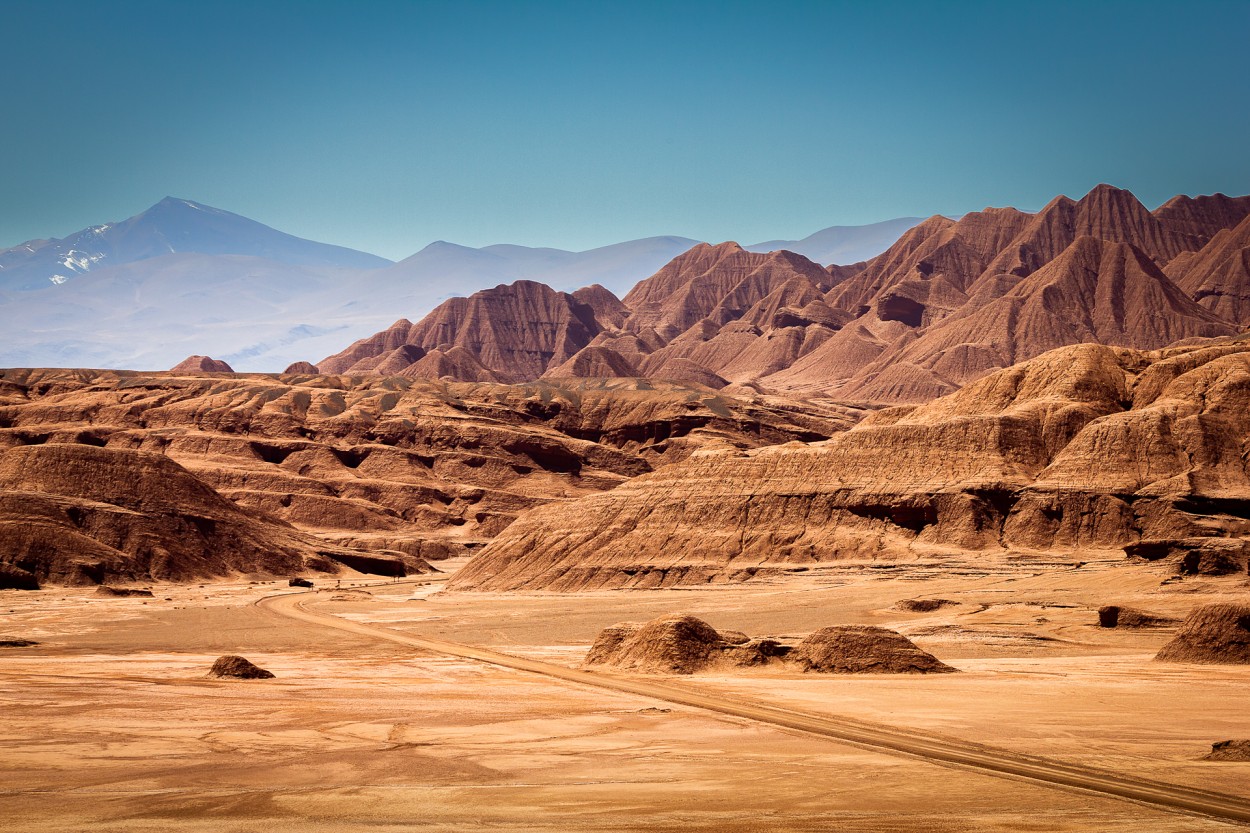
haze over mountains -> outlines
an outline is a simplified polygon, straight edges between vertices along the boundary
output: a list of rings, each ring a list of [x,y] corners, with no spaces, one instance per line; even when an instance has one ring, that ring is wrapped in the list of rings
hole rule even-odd
[[[1036,214],[992,208],[954,220],[935,216],[906,231],[890,248],[864,263],[824,266],[791,251],[750,252],[734,243],[694,245],[619,299],[602,286],[566,293],[536,282],[517,282],[446,302],[415,325],[406,319],[323,360],[322,372],[517,382],[543,377],[648,377],[722,388],[732,385],[871,403],[925,402],[985,375],[1056,348],[1086,342],[1151,350],[1187,340],[1232,336],[1242,331],[1249,290],[1250,197],[1176,197],[1151,213],[1129,192],[1102,184],[1078,201],[1059,196]]]
[[[521,279],[536,279],[568,292],[597,282],[620,294],[699,241],[671,236],[628,241],[582,252],[501,244],[477,249],[440,241],[397,263],[366,253],[298,238],[243,217],[188,200],[169,197],[126,221],[96,225],[61,239],[35,240],[0,251],[0,319],[9,334],[0,350],[0,366],[168,367],[189,353],[211,353],[240,370],[278,370],[299,359],[324,354],[403,315],[420,316],[445,299]],[[857,257],[887,247],[893,230],[915,221],[898,220],[861,227],[834,227],[792,244],[816,258],[835,251]]]

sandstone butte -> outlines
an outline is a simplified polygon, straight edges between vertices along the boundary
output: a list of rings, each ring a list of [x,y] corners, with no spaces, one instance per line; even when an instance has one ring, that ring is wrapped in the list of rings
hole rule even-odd
[[[696,245],[619,299],[599,285],[566,294],[529,280],[447,301],[415,325],[406,319],[319,362],[320,372],[517,383],[542,378],[648,378],[863,403],[921,403],[996,371],[1062,346],[1088,342],[1153,351],[1183,340],[1232,336],[1243,330],[1250,301],[1250,197],[1176,197],[1151,213],[1129,192],[1102,184],[1078,201],[1059,196],[1036,214],[993,207],[955,220],[936,216],[911,229],[883,254],[859,264],[822,266],[792,252],[751,253],[732,243]]]
[[[59,370],[0,370],[0,586],[31,587],[41,582],[78,584],[122,580],[189,580],[214,576],[351,569],[385,575],[428,571],[430,562],[473,552],[529,508],[609,488],[707,447],[748,448],[771,443],[824,439],[856,421],[853,409],[799,409],[787,402],[740,401],[703,388],[618,381],[539,382],[527,385],[449,384],[400,378],[288,375]]]
[[[747,451],[709,449],[602,493],[535,509],[506,529],[450,581],[454,589],[490,591],[664,587],[736,580],[828,563],[967,558],[1076,557],[1093,550],[1123,556],[1123,548],[1150,540],[1166,552],[1169,542],[1221,542],[1249,534],[1250,476],[1245,457],[1250,438],[1250,339],[1146,352],[1088,344],[1062,348],[991,374],[929,404],[882,409],[825,442],[783,444]],[[1244,547],[1237,568],[1245,572]]]
[[[197,355],[192,355],[171,368],[171,372],[199,372],[232,373],[234,369],[227,363],[207,356]]]

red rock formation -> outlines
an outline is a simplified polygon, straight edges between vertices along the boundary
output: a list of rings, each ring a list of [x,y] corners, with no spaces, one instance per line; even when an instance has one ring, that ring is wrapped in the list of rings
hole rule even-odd
[[[1250,440],[1250,344],[1243,341],[1216,348],[1181,348],[1151,353],[1089,345],[1067,347],[992,374],[932,403],[883,410],[824,443],[774,446],[743,454],[703,452],[605,493],[536,510],[513,524],[451,581],[453,588],[491,590],[572,590],[627,586],[660,586],[733,580],[836,560],[942,557],[969,550],[984,558],[1034,552],[1071,556],[1100,548],[1110,555],[1134,540],[1247,534],[1250,480],[1243,449]]]
[[[230,373],[234,372],[228,363],[205,356],[197,355],[192,355],[171,368],[171,372],[197,372]]]
[[[1222,230],[1215,234],[1207,245],[1199,251],[1181,254],[1167,266],[1166,272],[1184,291],[1200,305],[1229,321],[1243,327],[1250,324],[1250,215],[1233,228]]]
[[[0,584],[35,585],[36,575],[7,565],[39,561],[44,580],[67,581],[99,575],[146,577],[143,553],[160,546],[174,558],[158,577],[257,569],[282,572],[323,551],[338,563],[371,572],[427,569],[423,562],[461,555],[497,534],[521,513],[538,504],[605,489],[709,445],[751,447],[766,443],[823,437],[853,422],[851,413],[736,400],[702,389],[647,382],[545,381],[529,385],[455,384],[397,377],[313,375],[223,377],[114,371],[0,370],[0,447],[15,455],[50,455],[56,466],[14,465],[0,489]],[[247,527],[188,551],[198,533],[195,518],[214,519],[218,531]],[[60,506],[80,506],[92,529],[77,526]],[[126,503],[133,493],[144,497],[141,504]],[[471,357],[459,347],[445,355]]]
[[[320,372],[316,366],[306,361],[299,361],[291,364],[283,371],[283,374],[315,375]]]
[[[404,321],[322,362],[322,372],[399,373],[430,378],[518,381],[540,377],[646,377],[718,387],[733,383],[867,402],[924,402],[1001,367],[1062,345],[1089,342],[1153,349],[1179,339],[1216,337],[1241,331],[1250,302],[1247,244],[1250,197],[1177,197],[1151,213],[1130,192],[1101,184],[1078,201],[1059,196],[1034,216],[1009,208],[988,208],[955,221],[935,216],[908,231],[889,250],[865,263],[824,268],[790,252],[751,253],[732,243],[697,245],[636,286],[621,302],[600,286],[568,295],[526,281],[448,302],[414,326]],[[413,355],[411,347],[449,355],[453,346],[466,352],[454,360]]]

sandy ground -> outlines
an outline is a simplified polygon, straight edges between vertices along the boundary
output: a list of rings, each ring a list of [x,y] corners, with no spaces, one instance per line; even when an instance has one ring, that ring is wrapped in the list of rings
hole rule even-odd
[[[284,585],[239,583],[155,588],[155,599],[101,599],[82,589],[0,593],[0,635],[39,639],[37,647],[0,648],[0,829],[32,831],[91,830],[569,830],[1164,831],[1231,829],[1235,825],[858,748],[802,733],[409,649],[287,620],[251,605]],[[1242,579],[1192,580],[1160,586],[1163,573],[1094,563],[1078,569],[1020,565],[938,571],[917,564],[895,570],[846,569],[715,589],[511,596],[440,593],[438,584],[369,587],[371,595],[343,602],[319,593],[315,608],[348,618],[576,666],[599,627],[679,611],[752,634],[798,635],[828,624],[863,622],[897,627],[963,672],[954,675],[823,677],[770,670],[682,677],[683,684],[748,699],[858,718],[1250,798],[1250,765],[1199,761],[1215,740],[1250,736],[1250,668],[1165,665],[1150,660],[1170,631],[1108,631],[1095,627],[1097,606],[1116,602],[1180,616],[1197,604],[1250,597]],[[239,652],[278,675],[271,681],[218,681],[204,677],[213,658]],[[960,602],[929,614],[894,610],[898,599],[938,597]]]

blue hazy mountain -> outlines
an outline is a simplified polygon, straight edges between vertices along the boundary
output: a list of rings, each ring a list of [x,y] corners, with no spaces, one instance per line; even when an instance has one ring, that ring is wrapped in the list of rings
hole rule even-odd
[[[0,288],[28,290],[69,282],[84,273],[172,254],[238,255],[259,257],[293,266],[339,267],[368,270],[389,265],[391,261],[368,253],[295,237],[245,217],[188,200],[167,197],[147,210],[124,221],[93,226],[60,239],[34,240],[0,251]]]
[[[904,217],[861,226],[833,226],[814,233],[800,240],[775,240],[744,246],[750,252],[765,252],[783,249],[803,255],[809,259],[826,266],[831,264],[848,265],[869,259],[886,250],[905,232],[922,222],[923,218]]]
[[[297,360],[316,360],[401,318],[419,319],[444,300],[522,279],[537,280],[563,292],[598,283],[620,296],[700,241],[678,236],[657,236],[580,251],[503,244],[475,248],[439,241],[396,263],[366,253],[297,238],[229,212],[186,200],[168,198],[127,221],[94,226],[59,240],[34,241],[0,252],[0,367],[39,366],[166,369],[190,354],[213,355],[241,371],[276,371]],[[835,227],[805,239],[828,250],[852,254],[842,262],[866,258],[892,243],[881,223],[857,238],[855,227]],[[769,249],[804,245],[805,241],[776,241],[759,245]],[[908,228],[911,220],[896,220],[896,228]]]

